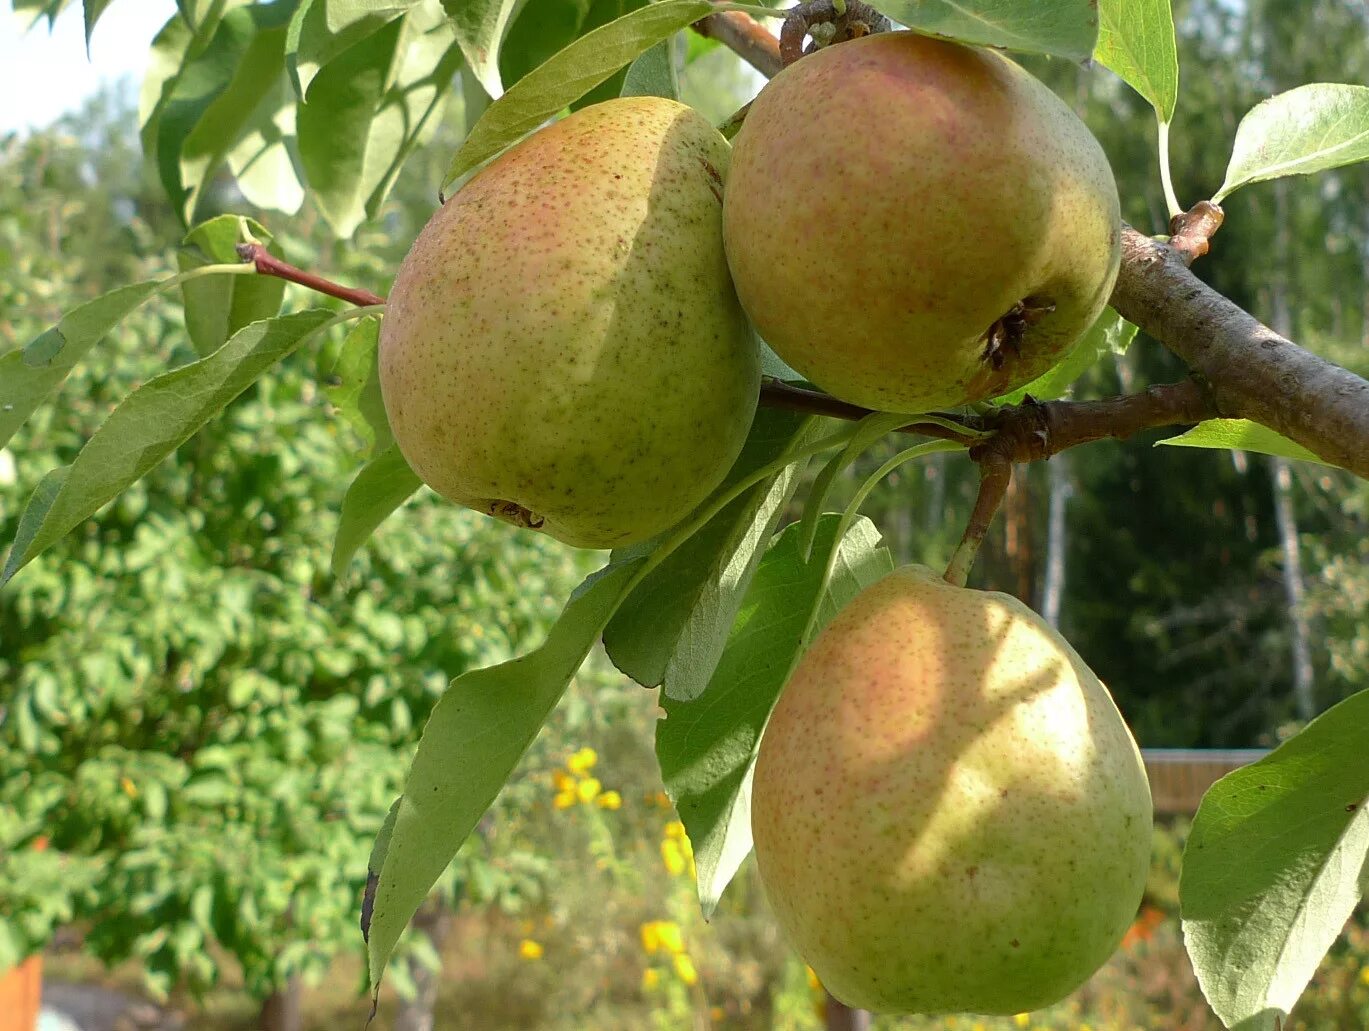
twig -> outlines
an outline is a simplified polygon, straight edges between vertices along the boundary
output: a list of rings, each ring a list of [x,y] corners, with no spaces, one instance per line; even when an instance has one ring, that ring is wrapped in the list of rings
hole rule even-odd
[[[1188,266],[1196,259],[1208,253],[1211,238],[1224,222],[1224,210],[1210,201],[1203,200],[1191,209],[1175,216],[1170,221],[1170,244],[1180,255]]]
[[[717,39],[734,51],[767,78],[773,77],[782,69],[777,38],[750,16],[740,12],[725,12],[707,16],[692,26],[697,33],[705,37]]]
[[[298,268],[272,255],[260,244],[243,243],[236,246],[237,254],[246,262],[251,262],[259,274],[272,276],[304,286],[317,292],[343,300],[359,306],[383,305],[386,299],[367,290],[342,286],[316,274]]]
[[[957,586],[964,587],[981,545],[1010,485],[1013,468],[1013,462],[990,443],[976,458],[981,478],[975,504],[960,543],[953,555],[944,575],[946,581]],[[979,448],[971,451],[973,457]]]
[[[779,52],[782,65],[786,67],[804,55],[831,44],[891,29],[891,24],[887,18],[860,0],[808,0],[790,9],[783,23],[779,39]],[[812,42],[807,49],[803,49],[803,39],[811,36]],[[821,26],[824,32],[814,31]]]

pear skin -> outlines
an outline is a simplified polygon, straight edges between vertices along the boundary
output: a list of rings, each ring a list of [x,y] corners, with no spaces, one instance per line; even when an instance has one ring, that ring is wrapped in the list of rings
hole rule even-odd
[[[721,197],[731,151],[727,142],[700,114],[671,100],[640,96],[590,106],[534,133],[474,176],[434,214],[403,261],[389,296],[380,336],[379,371],[385,407],[398,445],[409,464],[429,486],[452,501],[581,547],[611,548],[644,540],[680,521],[720,483],[742,447],[754,414],[759,386],[759,351],[730,281],[721,235]]]
[[[1078,988],[1113,952],[1136,914],[1147,878],[1153,811],[1147,777],[1135,742],[1106,689],[1070,646],[1035,613],[1010,596],[952,586],[924,567],[904,567],[863,590],[817,637],[795,669],[764,732],[753,782],[752,825],[759,871],[772,907],[789,938],[834,996],[846,1004],[879,1012],[1013,1014],[1049,1006]]]

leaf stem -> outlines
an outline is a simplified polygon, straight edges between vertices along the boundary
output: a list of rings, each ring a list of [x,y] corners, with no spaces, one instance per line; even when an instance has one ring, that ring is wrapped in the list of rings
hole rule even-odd
[[[1158,148],[1158,157],[1163,190],[1168,210],[1168,214],[1171,219],[1183,213],[1183,209],[1178,200],[1173,187],[1169,148],[1169,122],[1158,119],[1157,124]]]

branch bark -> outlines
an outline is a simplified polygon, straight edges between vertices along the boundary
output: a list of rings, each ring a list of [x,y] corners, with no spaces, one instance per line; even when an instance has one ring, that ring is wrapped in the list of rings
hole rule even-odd
[[[1110,302],[1121,315],[1166,345],[1203,379],[1221,416],[1254,420],[1303,445],[1324,459],[1369,480],[1369,382],[1287,340],[1197,278],[1186,265],[1184,253],[1127,227],[1124,231],[1122,269]]]
[[[782,68],[777,39],[757,21],[748,15],[738,12],[726,12],[707,16],[692,26],[697,33],[706,37],[716,39],[734,51],[765,77],[770,78],[777,74]]]

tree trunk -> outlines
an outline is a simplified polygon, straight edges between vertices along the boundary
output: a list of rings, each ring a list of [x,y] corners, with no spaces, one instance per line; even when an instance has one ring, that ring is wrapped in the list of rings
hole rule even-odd
[[[1069,471],[1068,452],[1061,452],[1051,458],[1047,465],[1049,490],[1045,566],[1039,603],[1040,614],[1052,628],[1059,629],[1061,609],[1066,580],[1067,512],[1068,500],[1073,490]]]
[[[1298,718],[1309,720],[1316,716],[1309,626],[1303,601],[1304,587],[1295,510],[1293,505],[1291,472],[1287,458],[1270,458],[1271,476],[1276,523],[1282,554],[1282,576],[1292,640],[1293,693]],[[1288,301],[1291,276],[1287,182],[1281,179],[1276,185],[1276,274],[1273,278],[1271,325],[1275,331],[1287,337],[1295,330]]]
[[[869,1031],[871,1024],[871,1014],[867,1011],[851,1008],[840,1002],[828,993],[826,999],[826,1031]]]
[[[264,1000],[261,1007],[258,1025],[260,1031],[303,1031],[302,1008],[302,983],[298,976],[292,976],[287,980],[286,984]]]
[[[441,971],[433,971],[413,958],[408,963],[410,976],[415,987],[415,994],[410,999],[401,999],[393,1027],[395,1031],[434,1031],[434,1013]],[[452,911],[442,899],[432,898],[414,917],[411,925],[415,931],[427,937],[434,951],[440,955],[450,930],[453,918]]]

